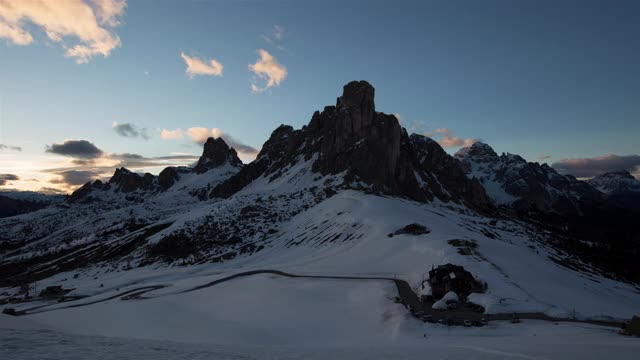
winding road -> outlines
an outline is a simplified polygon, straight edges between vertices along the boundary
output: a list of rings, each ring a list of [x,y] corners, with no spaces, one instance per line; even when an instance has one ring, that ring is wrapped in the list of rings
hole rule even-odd
[[[288,273],[283,271],[266,269],[268,270],[254,270],[239,273],[222,278],[178,292],[171,295],[191,292],[213,286],[239,278],[261,274],[271,274],[291,278],[347,280],[366,280],[393,281],[398,291],[398,296],[404,305],[416,311],[421,310],[425,314],[432,315],[433,321],[444,320],[452,320],[457,324],[461,324],[465,320],[477,321],[482,319],[493,320],[510,320],[514,317],[521,319],[531,319],[558,322],[568,322],[585,323],[603,326],[621,327],[624,323],[613,321],[589,320],[582,320],[567,318],[552,317],[542,313],[525,313],[485,314],[468,310],[440,311],[432,309],[428,304],[422,303],[407,281],[401,279],[386,277],[349,276],[325,275],[303,275]],[[91,305],[119,298],[123,300],[140,300],[149,299],[141,295],[152,291],[167,287],[167,285],[151,285],[128,290],[108,297],[95,300],[47,309],[45,308],[56,304],[39,306],[15,312],[15,316],[20,316]]]

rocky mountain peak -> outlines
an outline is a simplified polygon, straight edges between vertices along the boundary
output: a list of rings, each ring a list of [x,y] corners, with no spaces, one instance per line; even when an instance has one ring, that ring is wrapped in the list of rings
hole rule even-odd
[[[630,192],[628,191],[636,192],[640,192],[640,181],[634,177],[631,173],[625,170],[608,172],[595,177],[587,181],[589,184],[605,194],[612,194]]]
[[[326,106],[323,111],[315,111],[308,125],[298,130],[284,124],[276,129],[264,145],[256,161],[246,166],[236,175],[212,190],[211,197],[229,197],[262,175],[273,181],[300,159],[313,160],[310,171],[324,175],[340,175],[344,180],[343,187],[363,189],[374,192],[405,197],[422,202],[431,201],[435,196],[445,201],[462,201],[477,209],[487,209],[488,200],[479,184],[467,179],[458,162],[450,156],[435,142],[427,138],[413,142],[395,116],[375,111],[375,89],[367,81],[353,81],[344,86],[342,95],[338,98],[335,106]],[[419,162],[417,157],[426,155],[435,159]],[[436,167],[437,159],[443,159],[447,163]],[[443,188],[443,186],[460,186],[460,189]],[[436,144],[427,146],[427,142]]]
[[[209,137],[204,145],[203,153],[198,162],[195,168],[195,173],[204,173],[211,169],[219,167],[228,162],[230,164],[234,166],[238,166],[242,164],[241,160],[238,158],[237,153],[234,148],[230,148],[222,138],[217,138]]]
[[[471,160],[477,162],[488,163],[495,162],[499,160],[498,154],[494,151],[492,147],[482,142],[477,142],[468,147],[465,147],[456,152],[455,157],[461,160]]]
[[[115,170],[114,174],[109,181],[108,184],[112,184],[116,186],[116,189],[124,193],[126,193],[141,189],[142,190],[152,190],[154,187],[154,183],[155,177],[149,173],[146,173],[142,176],[123,167]]]
[[[353,81],[344,86],[343,91],[343,95],[337,99],[336,109],[340,112],[345,112],[349,115],[343,118],[345,127],[343,130],[359,133],[365,128],[370,126],[374,120],[375,110],[375,104],[374,100],[375,94],[375,90],[372,85],[365,81]]]

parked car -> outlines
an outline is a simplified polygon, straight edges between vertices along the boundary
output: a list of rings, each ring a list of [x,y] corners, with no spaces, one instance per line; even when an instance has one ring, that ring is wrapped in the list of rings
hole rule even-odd
[[[463,324],[464,324],[465,327],[470,327],[472,326],[472,322],[469,320],[464,320]]]
[[[422,315],[421,318],[422,321],[425,322],[433,323],[433,316],[431,315]]]

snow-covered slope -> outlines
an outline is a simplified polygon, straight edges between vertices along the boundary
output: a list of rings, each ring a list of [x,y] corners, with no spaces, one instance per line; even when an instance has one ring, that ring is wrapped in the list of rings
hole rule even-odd
[[[239,256],[222,262],[169,268],[158,264],[125,270],[97,268],[61,273],[38,283],[39,289],[56,284],[75,289],[71,294],[92,296],[75,302],[49,305],[21,318],[64,333],[212,344],[229,347],[232,354],[242,348],[265,347],[257,352],[270,354],[289,349],[297,356],[308,351],[326,354],[334,349],[357,352],[369,349],[387,350],[389,355],[406,352],[408,357],[421,355],[424,341],[441,344],[443,354],[457,354],[452,346],[465,339],[489,351],[504,350],[507,343],[493,342],[502,337],[521,344],[512,352],[524,355],[538,354],[530,342],[539,340],[548,344],[554,336],[575,336],[574,341],[587,344],[592,341],[623,358],[629,354],[612,345],[624,340],[611,336],[611,331],[593,326],[557,325],[526,320],[521,327],[498,323],[482,329],[450,328],[435,324],[423,324],[392,300],[396,293],[393,283],[381,280],[294,279],[275,275],[251,275],[187,293],[183,291],[238,273],[259,269],[276,269],[300,275],[394,277],[405,279],[418,289],[425,272],[433,266],[448,262],[462,265],[489,285],[487,293],[474,295],[473,301],[485,306],[488,313],[541,312],[551,315],[606,319],[630,317],[637,309],[640,299],[637,289],[586,270],[579,272],[560,265],[550,258],[572,258],[547,246],[543,234],[525,224],[504,220],[495,224],[460,207],[441,204],[423,204],[413,201],[365,194],[350,189],[339,193],[279,224],[277,234],[264,243],[265,249],[249,256]],[[144,293],[145,300],[123,300],[119,298],[93,305],[74,307],[67,306],[109,297],[130,289],[161,285],[167,287]],[[412,221],[429,226],[430,234],[387,236]],[[462,238],[477,243],[472,255],[462,255],[449,241]],[[544,355],[549,358],[576,357],[576,348],[562,346],[560,341],[555,350]],[[248,190],[228,200],[239,201],[256,190]],[[460,357],[476,351],[470,348],[460,352]],[[34,306],[27,303],[13,306],[19,309]],[[532,333],[550,337],[531,339]]]

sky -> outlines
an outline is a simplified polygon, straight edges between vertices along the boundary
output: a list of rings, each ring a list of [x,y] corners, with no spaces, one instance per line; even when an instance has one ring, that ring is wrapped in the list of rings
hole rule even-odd
[[[0,0],[0,190],[70,191],[89,180],[108,177],[117,166],[156,173],[167,165],[188,165],[197,160],[207,136],[222,137],[239,152],[242,161],[250,162],[275,128],[284,123],[299,128],[308,123],[314,111],[335,103],[343,85],[353,80],[368,80],[376,89],[376,110],[395,114],[407,131],[427,134],[440,141],[450,154],[480,139],[499,152],[517,153],[530,161],[546,162],[564,172],[587,178],[603,171],[625,169],[640,174],[640,3],[636,1],[517,1],[499,0],[439,1],[167,0]]]

